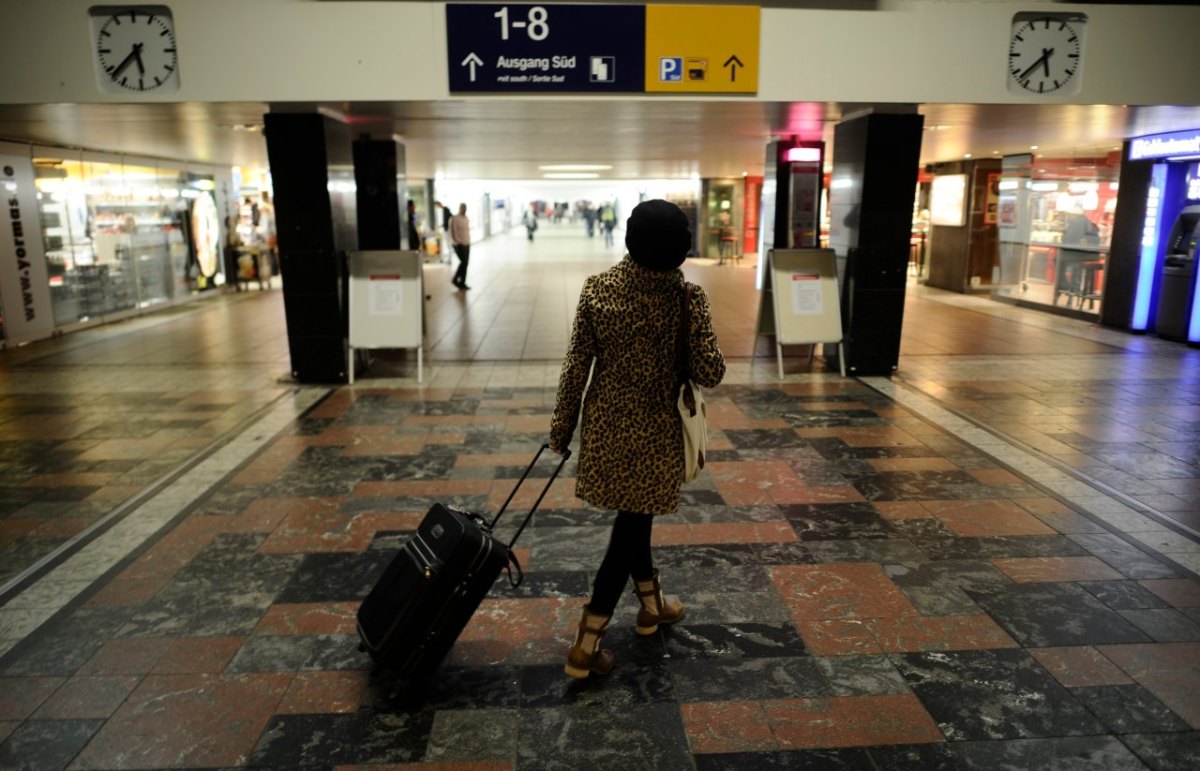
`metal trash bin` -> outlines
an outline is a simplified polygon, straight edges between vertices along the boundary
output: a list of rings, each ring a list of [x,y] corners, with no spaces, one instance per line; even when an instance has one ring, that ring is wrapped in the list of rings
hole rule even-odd
[[[1194,255],[1182,254],[1167,255],[1162,272],[1158,305],[1155,323],[1155,330],[1158,336],[1171,340],[1186,341],[1196,275],[1196,259]]]

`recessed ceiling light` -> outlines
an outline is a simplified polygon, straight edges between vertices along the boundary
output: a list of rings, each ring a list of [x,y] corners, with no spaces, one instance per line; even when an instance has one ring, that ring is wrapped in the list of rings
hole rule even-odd
[[[558,164],[556,165],[540,165],[538,170],[553,172],[578,172],[605,171],[613,169],[612,165],[580,164]]]
[[[968,159],[972,157],[972,154],[970,153],[965,153],[963,156],[963,157]]]
[[[574,179],[596,179],[600,176],[598,173],[576,172],[571,172],[567,173],[549,173],[543,174],[543,178],[548,179],[559,179],[563,180]]]
[[[1037,145],[1031,145],[1030,148],[1031,150],[1035,150],[1039,149],[1039,146]]]

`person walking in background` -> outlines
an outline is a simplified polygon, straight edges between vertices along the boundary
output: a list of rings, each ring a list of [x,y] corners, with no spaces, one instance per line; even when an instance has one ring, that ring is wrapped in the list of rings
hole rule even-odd
[[[536,210],[534,203],[530,205],[523,214],[523,224],[527,232],[527,237],[530,242],[534,241],[534,234],[538,226]]]
[[[686,287],[680,268],[692,243],[686,216],[676,205],[660,200],[640,202],[628,218],[625,238],[628,254],[615,266],[586,280],[578,302],[569,348],[562,368],[548,445],[560,455],[567,449],[582,411],[575,495],[593,506],[617,511],[608,547],[596,575],[589,604],[585,605],[574,643],[568,653],[565,673],[574,679],[607,674],[613,666],[612,652],[599,647],[623,590],[632,575],[641,605],[636,623],[637,634],[653,635],[660,625],[678,622],[684,615],[683,603],[665,595],[651,556],[652,517],[676,511],[685,465],[681,422],[676,403],[680,362],[676,362],[678,334],[687,334],[691,352],[688,365],[695,384],[714,388],[724,377],[725,364],[713,330],[708,298],[702,289],[693,285],[688,299],[689,329],[681,330]]]
[[[605,248],[611,248],[614,243],[613,231],[615,227],[616,215],[614,206],[610,203],[606,203],[601,206],[599,214],[600,225],[604,234]]]
[[[469,260],[470,248],[470,225],[466,214],[467,208],[466,203],[461,203],[457,214],[451,217],[449,225],[450,240],[454,250],[460,261],[459,265],[452,279],[452,283],[461,290],[469,290],[470,288],[466,283],[466,278]]]
[[[261,194],[261,202],[259,206],[259,218],[257,227],[265,254],[269,264],[268,277],[279,272],[278,245],[275,211],[269,192],[264,190]]]
[[[448,234],[449,234],[451,214],[449,209],[440,201],[435,201],[435,217],[433,221],[437,223],[437,231],[440,259],[449,264],[451,259]]]
[[[410,198],[407,203],[407,211],[406,215],[408,248],[415,251],[424,252],[417,226],[417,215],[415,202]]]

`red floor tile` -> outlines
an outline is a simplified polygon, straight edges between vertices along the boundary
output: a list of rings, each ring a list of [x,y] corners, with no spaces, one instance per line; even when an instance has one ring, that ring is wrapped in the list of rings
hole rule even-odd
[[[806,649],[811,655],[822,656],[832,656],[858,654],[879,654],[884,652],[878,640],[871,632],[865,620],[848,619],[818,620],[795,618],[794,623],[805,644]]]
[[[356,615],[360,602],[351,603],[326,603],[278,604],[270,606],[253,632],[257,635],[356,634]]]
[[[121,475],[113,473],[82,472],[80,473],[67,473],[45,474],[34,477],[23,483],[22,487],[97,487],[104,486]]]
[[[149,673],[172,644],[172,639],[164,637],[118,637],[110,640],[77,671],[81,675],[143,674]]]
[[[43,720],[104,719],[110,716],[136,687],[141,679],[141,675],[107,675],[103,676],[77,676],[70,679],[49,698],[33,715],[33,719]]]
[[[55,677],[0,677],[0,692],[4,693],[0,701],[0,720],[9,721],[21,721],[27,718],[35,711],[57,690],[62,686],[67,678]]]
[[[1018,583],[1118,580],[1122,580],[1124,576],[1097,558],[1089,557],[1052,557],[997,559],[992,560],[992,564]]]
[[[879,501],[872,504],[882,517],[893,520],[914,519],[923,519],[930,518],[929,512],[917,501]]]
[[[1139,584],[1173,606],[1179,608],[1200,607],[1200,583],[1192,579],[1154,579],[1139,581]]]
[[[354,488],[353,495],[358,496],[385,497],[401,498],[406,496],[447,498],[461,496],[488,495],[492,485],[491,480],[406,480],[398,481],[359,482]]]
[[[680,708],[692,753],[719,753],[769,751],[778,748],[762,703],[755,701],[729,701],[725,702],[709,702],[681,703]]]
[[[793,565],[773,566],[769,570],[777,591],[790,608],[796,622],[815,620],[883,618],[918,614],[916,610],[904,595],[886,575],[877,563],[856,563],[855,564]]]
[[[1011,648],[1020,647],[988,615],[931,617],[910,616],[874,619],[867,620],[866,624],[870,632],[878,639],[883,650],[890,653]]]
[[[1098,650],[1185,720],[1194,729],[1200,729],[1200,665],[1200,643],[1152,643],[1144,644],[1098,646]]]
[[[688,524],[656,524],[652,532],[653,545],[659,545],[761,543],[776,543],[793,542],[798,540],[795,531],[787,521],[777,522],[702,523]]]
[[[782,749],[823,748],[943,742],[945,738],[931,717],[915,696],[908,694],[892,695],[852,696],[792,699],[767,701],[763,704],[773,733]]]
[[[960,469],[958,465],[944,458],[936,457],[926,458],[885,458],[869,459],[870,465],[880,472],[905,471],[951,471]]]
[[[968,537],[1026,535],[1054,535],[1055,531],[1015,504],[1006,500],[940,500],[923,502],[923,506],[932,514],[942,521],[958,535]]]
[[[374,764],[362,766],[334,766],[334,771],[512,771],[512,763],[496,763],[490,760],[451,760],[444,763],[394,763]]]
[[[1121,685],[1131,684],[1133,680],[1111,661],[1091,646],[1073,646],[1069,647],[1035,648],[1028,651],[1043,667],[1063,685],[1067,687],[1075,687]]]
[[[984,484],[990,485],[1021,484],[1023,480],[1019,477],[1004,469],[972,469],[967,472]]]
[[[365,671],[314,671],[316,672],[297,672],[277,709],[277,714],[351,713],[357,711],[370,674]]]
[[[187,637],[173,638],[170,646],[159,659],[152,670],[152,674],[217,674],[223,672],[245,641],[245,637],[235,636],[233,637]]]
[[[508,664],[513,665],[552,664],[562,662],[574,637],[585,598],[550,598],[498,599],[488,598],[482,603],[457,641],[448,658],[452,663],[467,665],[485,665]]]

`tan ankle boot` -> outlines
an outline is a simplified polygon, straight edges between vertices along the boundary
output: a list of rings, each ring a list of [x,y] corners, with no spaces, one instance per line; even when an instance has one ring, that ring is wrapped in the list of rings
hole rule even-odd
[[[575,641],[568,653],[565,671],[568,676],[578,679],[587,678],[590,674],[605,675],[611,671],[615,658],[610,650],[600,648],[600,642],[608,628],[611,616],[601,616],[591,612],[589,606],[585,605]]]
[[[642,636],[652,635],[657,631],[660,624],[672,624],[682,619],[685,612],[684,605],[677,598],[664,596],[657,569],[649,581],[635,580],[635,591],[642,605],[637,615],[636,632]]]

